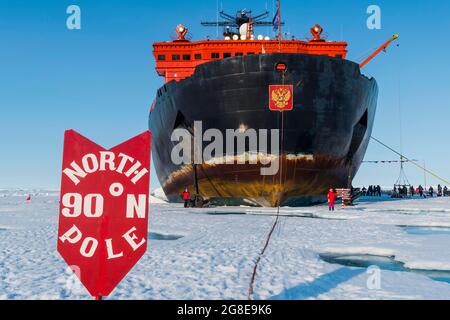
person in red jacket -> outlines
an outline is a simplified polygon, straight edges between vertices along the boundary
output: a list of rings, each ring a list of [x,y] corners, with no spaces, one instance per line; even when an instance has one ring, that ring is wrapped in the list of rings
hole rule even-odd
[[[189,193],[188,188],[185,188],[185,190],[182,195],[182,196],[184,203],[184,207],[187,208],[188,206],[188,205],[190,198],[190,191]]]
[[[330,188],[328,195],[329,212],[330,211],[334,211],[335,209],[335,202],[337,195],[332,188],[331,190]]]

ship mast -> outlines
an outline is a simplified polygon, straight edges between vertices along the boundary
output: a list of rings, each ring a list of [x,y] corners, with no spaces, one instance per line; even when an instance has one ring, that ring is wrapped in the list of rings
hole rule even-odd
[[[281,23],[281,0],[278,0],[278,37],[281,41],[282,38]]]
[[[232,39],[236,35],[239,39],[242,34],[240,34],[240,30],[241,26],[247,24],[248,28],[245,35],[246,39],[250,39],[253,35],[255,27],[269,26],[278,27],[279,32],[277,37],[280,37],[281,33],[281,26],[285,24],[280,20],[280,11],[279,9],[273,21],[264,21],[269,15],[268,10],[258,15],[253,15],[252,11],[242,10],[237,12],[236,17],[222,11],[219,12],[219,16],[224,20],[220,21],[212,21],[214,22],[205,21],[201,22],[201,26],[214,27],[224,27],[224,37],[228,37]],[[236,30],[231,29],[235,28]],[[279,2],[278,5],[279,8]]]

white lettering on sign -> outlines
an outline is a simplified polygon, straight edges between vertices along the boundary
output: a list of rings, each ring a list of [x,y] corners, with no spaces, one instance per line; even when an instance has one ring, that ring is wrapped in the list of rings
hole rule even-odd
[[[66,239],[69,243],[74,244],[80,241],[82,237],[82,234],[80,230],[74,225],[72,225],[74,226],[70,229],[63,235],[59,238],[63,243],[65,243]]]
[[[126,155],[122,153],[120,153],[118,157],[122,159],[116,171],[122,174],[125,166],[126,166],[127,162],[133,162],[134,160],[133,158]]]
[[[94,238],[90,237],[88,237],[83,240],[80,250],[80,254],[85,257],[87,258],[91,258],[94,254],[98,246],[98,240]],[[89,247],[89,251],[88,249]]]
[[[82,158],[82,162],[83,166],[85,172],[90,173],[92,173],[98,171],[99,167],[99,163],[96,156],[93,154],[87,154]]]
[[[138,200],[135,199],[137,198],[133,195],[127,195],[127,200],[126,217],[129,218],[134,218],[135,213],[137,217],[137,218],[144,219],[146,218],[146,212],[147,196],[145,195],[139,195]]]
[[[119,254],[114,254],[113,246],[112,243],[112,239],[107,239],[105,240],[107,249],[108,256],[108,260],[119,258],[123,256],[123,252],[117,253]]]
[[[107,170],[123,174],[128,178],[131,178],[131,182],[135,184],[147,174],[149,173],[148,169],[144,168],[141,163],[133,158],[122,153],[120,153],[117,157],[114,152],[107,151],[103,151],[98,154],[89,153],[85,155],[81,160],[81,166],[77,163],[75,161],[70,164],[70,167],[63,169],[63,173],[76,185],[80,184],[80,179],[84,178],[89,174],[99,171],[105,171]]]
[[[85,197],[84,206],[84,213],[86,217],[91,218],[97,218],[102,216],[103,214],[103,205],[104,203],[103,196],[99,194],[90,194]],[[93,207],[93,203],[95,204]]]
[[[68,217],[75,217],[73,218],[80,216],[82,212],[82,197],[80,194],[74,193],[66,193],[62,198],[62,203],[64,207],[62,211],[63,216]]]
[[[134,240],[137,240],[137,237],[134,232],[136,231],[136,228],[134,226],[133,228],[123,235],[123,237],[130,245],[133,249],[135,251],[146,242],[146,239],[144,238],[138,243]]]
[[[68,193],[63,195],[62,202],[63,207],[61,212],[64,217],[71,218],[76,218],[82,215],[88,218],[98,218],[102,216],[104,211],[104,197],[100,194],[88,194],[83,198],[81,194],[73,193]],[[142,219],[146,219],[147,195],[144,194],[138,195],[138,199],[133,195],[127,195],[126,212],[126,218],[131,219],[137,218]]]
[[[114,160],[115,156],[113,152],[106,151],[102,151],[101,153],[100,151],[100,171],[106,171],[106,165],[108,165],[110,171],[114,171],[115,169],[115,165]]]
[[[77,226],[74,225],[58,239],[63,243],[67,242],[74,245],[78,243],[82,240],[81,245],[79,251],[81,255],[87,258],[92,258],[95,254],[97,250],[99,243],[97,239],[90,237],[83,238],[83,235],[81,231]],[[132,227],[129,231],[122,235],[122,237],[129,245],[132,249],[134,251],[138,250],[140,247],[146,243],[146,238],[142,237],[141,241],[137,242],[138,238],[135,232],[137,231],[136,227]],[[114,253],[113,243],[112,239],[106,239],[105,242],[108,260],[116,259],[124,256],[123,251]]]
[[[89,194],[85,196],[84,201],[81,194],[73,193],[66,193],[62,198],[62,204],[64,207],[61,212],[63,216],[70,218],[74,218],[79,217],[82,213],[88,218],[97,218],[103,216],[104,200],[103,195],[97,194]]]
[[[75,184],[76,185],[78,185],[80,181],[79,178],[84,178],[88,175],[87,174],[74,160],[71,164],[72,170],[71,168],[67,168],[63,170],[63,173],[67,175]]]
[[[61,169],[61,188],[59,210],[59,220],[57,240],[57,250],[69,265],[76,265],[83,272],[79,280],[94,297],[108,296],[117,285],[145,253],[148,241],[148,227],[150,186],[151,132],[147,131],[112,148],[106,149],[73,130],[67,130],[64,135],[63,165]]]

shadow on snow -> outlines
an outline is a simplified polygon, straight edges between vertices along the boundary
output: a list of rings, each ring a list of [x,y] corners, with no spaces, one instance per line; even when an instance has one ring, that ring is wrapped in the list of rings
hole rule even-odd
[[[363,273],[367,270],[343,267],[331,272],[323,275],[311,282],[307,283],[303,283],[295,287],[287,289],[277,295],[269,298],[273,300],[302,300],[314,298],[318,298],[322,294],[324,294],[353,278]]]

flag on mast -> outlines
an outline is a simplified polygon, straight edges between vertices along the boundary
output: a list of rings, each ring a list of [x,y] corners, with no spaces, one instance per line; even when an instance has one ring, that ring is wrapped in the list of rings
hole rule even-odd
[[[274,18],[273,16],[273,22],[272,20],[273,26],[273,31],[278,32],[279,23],[280,17],[280,10],[279,3],[278,1],[278,6],[277,13],[276,13]]]
[[[278,0],[277,9],[277,11],[274,18],[273,19],[273,30],[276,32],[280,31],[279,30],[279,18],[280,8],[279,6],[280,4]]]
[[[278,0],[277,3],[277,11],[275,16],[273,20],[273,25],[275,33],[276,32],[278,32],[277,39],[282,39],[281,26],[281,0]]]

